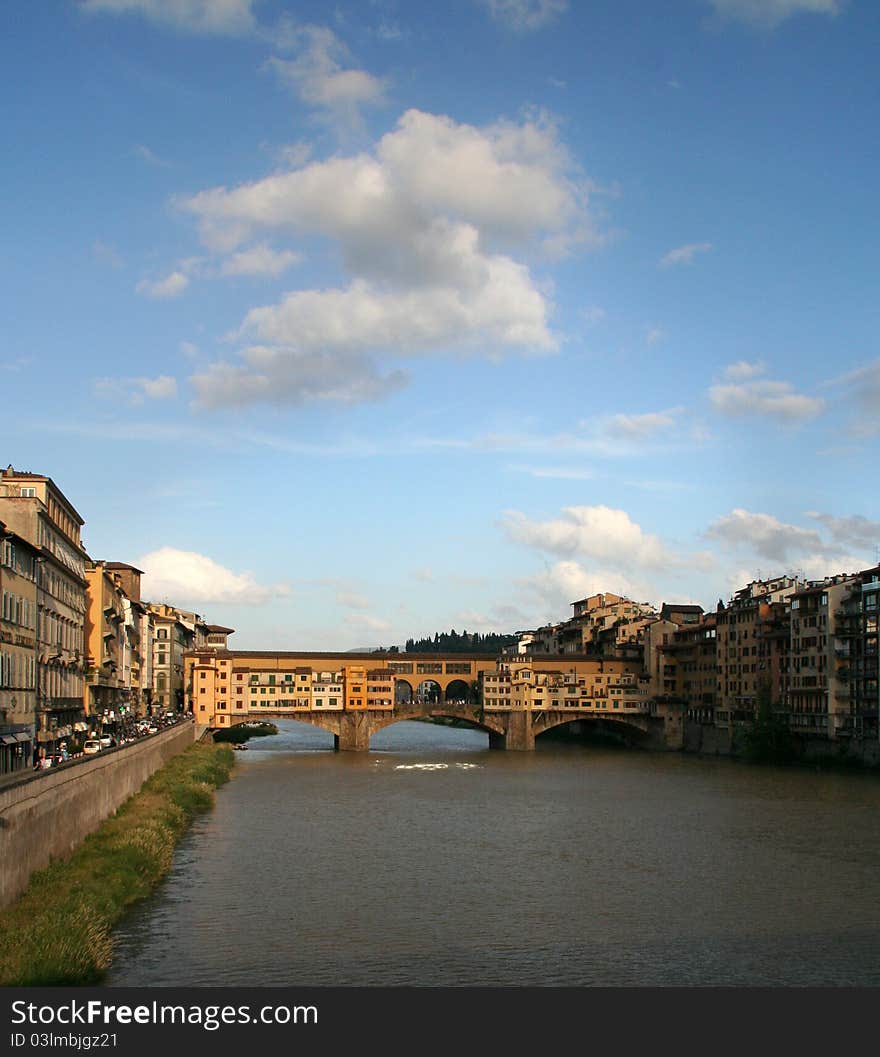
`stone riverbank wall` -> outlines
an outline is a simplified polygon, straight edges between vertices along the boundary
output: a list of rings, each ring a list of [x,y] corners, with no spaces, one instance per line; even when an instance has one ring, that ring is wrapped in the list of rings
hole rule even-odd
[[[194,722],[187,720],[151,736],[92,757],[84,757],[50,770],[36,772],[0,783],[0,907],[8,905],[25,889],[32,872],[48,865],[52,859],[66,857],[128,798],[140,789],[145,780],[174,756],[193,744],[196,734]]]
[[[880,743],[876,740],[832,740],[817,737],[813,738],[793,736],[792,743],[795,759],[804,763],[835,763],[850,764],[872,768],[880,768]],[[737,754],[729,731],[686,721],[684,730],[683,751],[707,755],[731,756]]]

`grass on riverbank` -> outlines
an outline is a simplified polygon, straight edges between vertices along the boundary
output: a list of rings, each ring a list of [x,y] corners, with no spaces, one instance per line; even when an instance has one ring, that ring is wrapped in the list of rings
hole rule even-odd
[[[168,762],[73,852],[69,859],[55,862],[34,874],[21,898],[0,913],[0,986],[94,985],[100,981],[112,958],[112,927],[132,904],[147,895],[170,869],[175,845],[195,815],[212,807],[215,788],[228,779],[235,759],[230,747],[197,743]]]

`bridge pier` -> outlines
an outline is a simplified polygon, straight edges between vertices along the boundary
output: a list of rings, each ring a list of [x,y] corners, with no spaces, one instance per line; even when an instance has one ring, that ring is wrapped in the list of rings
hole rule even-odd
[[[348,713],[341,716],[340,732],[334,736],[334,750],[339,751],[369,751],[371,731],[369,716],[365,713]]]
[[[504,739],[503,747],[509,751],[533,751],[535,747],[535,736],[532,726],[532,718],[530,713],[526,711],[511,711],[508,715],[507,729]]]

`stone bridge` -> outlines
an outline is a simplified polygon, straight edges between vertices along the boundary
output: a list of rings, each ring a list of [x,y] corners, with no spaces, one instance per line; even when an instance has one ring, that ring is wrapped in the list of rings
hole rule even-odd
[[[427,718],[445,718],[457,720],[489,734],[489,748],[524,751],[534,750],[536,737],[556,727],[576,721],[592,722],[616,729],[648,747],[663,747],[664,720],[642,713],[592,709],[486,710],[477,705],[411,702],[396,705],[393,711],[273,711],[261,708],[258,716],[252,713],[244,722],[268,719],[291,719],[318,727],[333,734],[335,749],[345,751],[369,751],[371,735],[397,722]]]

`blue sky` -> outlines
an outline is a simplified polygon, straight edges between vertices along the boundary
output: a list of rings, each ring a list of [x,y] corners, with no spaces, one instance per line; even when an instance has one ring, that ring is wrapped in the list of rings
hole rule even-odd
[[[2,69],[5,337],[0,354],[4,463],[51,476],[83,515],[89,554],[143,567],[147,597],[175,602],[235,628],[237,648],[340,649],[393,644],[441,629],[513,631],[568,617],[570,602],[601,589],[652,602],[695,601],[709,608],[753,577],[794,571],[812,578],[874,565],[880,536],[876,465],[880,419],[877,217],[880,7],[865,0],[459,0],[323,4],[270,0],[72,0],[46,5],[14,0],[3,6]]]

